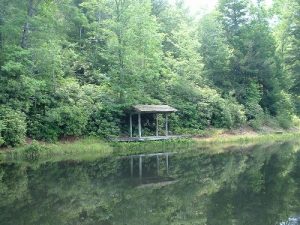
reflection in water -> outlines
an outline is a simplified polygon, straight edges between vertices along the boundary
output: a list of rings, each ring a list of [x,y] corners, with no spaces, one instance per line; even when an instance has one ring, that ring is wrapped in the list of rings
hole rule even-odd
[[[299,144],[291,143],[283,143],[275,145],[256,146],[242,150],[234,149],[214,154],[209,151],[191,151],[185,152],[181,150],[176,154],[167,153],[138,155],[123,157],[111,157],[96,159],[92,161],[74,160],[40,163],[33,165],[23,162],[0,162],[0,225],[9,225],[120,225],[158,225],[176,224],[239,225],[284,225],[288,224],[299,225],[299,217],[295,216],[300,214],[300,157]]]
[[[166,152],[168,153],[164,153],[146,154],[132,155],[125,157],[125,161],[128,158],[130,166],[130,176],[134,179],[138,175],[139,180],[138,184],[159,184],[161,185],[172,184],[173,178],[169,176],[169,161],[170,157],[176,153]],[[122,169],[126,171],[126,168]]]

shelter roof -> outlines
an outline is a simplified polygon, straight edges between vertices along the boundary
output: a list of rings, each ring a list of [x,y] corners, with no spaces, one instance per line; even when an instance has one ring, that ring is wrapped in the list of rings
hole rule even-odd
[[[132,107],[135,112],[144,113],[168,113],[175,112],[178,110],[170,106],[166,105],[136,105]]]

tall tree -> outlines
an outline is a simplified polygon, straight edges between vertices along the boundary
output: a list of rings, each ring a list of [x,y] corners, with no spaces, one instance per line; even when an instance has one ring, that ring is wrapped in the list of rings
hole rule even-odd
[[[225,37],[225,32],[222,24],[218,21],[219,16],[217,11],[205,16],[200,20],[199,31],[200,49],[199,51],[203,59],[204,65],[204,73],[208,80],[210,82],[224,92],[229,92],[231,88],[230,76],[229,71],[230,71],[229,64],[230,56],[229,46]]]
[[[277,39],[278,47],[278,53],[282,60],[283,61],[284,73],[291,79],[290,88],[291,91],[295,97],[294,99],[296,104],[298,114],[300,111],[300,74],[300,53],[299,55],[300,47],[300,2],[296,0],[291,1],[274,1],[274,7],[275,15],[278,18],[279,22],[275,28],[275,34]]]
[[[124,0],[108,0],[107,3],[109,5],[107,14],[109,15],[101,21],[103,22],[98,24],[100,28],[105,29],[105,32],[108,37],[106,45],[106,51],[111,62],[111,68],[108,73],[114,84],[113,86],[120,95],[120,99],[123,103],[127,99],[133,98],[134,95],[141,96],[140,92],[145,94],[145,90],[149,90],[147,93],[151,94],[152,84],[157,81],[156,77],[158,76],[161,63],[161,44],[162,36],[158,30],[159,26],[155,18],[151,13],[151,1],[149,0],[138,1]],[[88,0],[84,5],[88,7]]]
[[[261,1],[252,4],[242,0],[223,0],[220,4],[219,9],[221,13],[224,27],[230,50],[232,53],[230,61],[230,71],[235,92],[238,100],[246,106],[248,101],[254,103],[249,97],[253,91],[248,87],[256,88],[255,92],[262,92],[261,99],[257,99],[257,106],[261,106],[266,112],[269,112],[273,115],[277,115],[279,111],[279,106],[274,103],[284,96],[280,94],[284,87],[284,82],[282,79],[282,73],[280,65],[275,53],[276,44],[269,25],[268,16]]]

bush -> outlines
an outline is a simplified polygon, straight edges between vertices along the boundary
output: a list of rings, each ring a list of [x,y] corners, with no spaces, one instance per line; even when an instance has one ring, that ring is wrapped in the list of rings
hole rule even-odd
[[[0,134],[2,145],[7,146],[16,146],[24,142],[25,141],[26,133],[26,128],[25,115],[22,113],[18,111],[12,109],[8,107],[2,106],[0,109],[0,119],[1,123],[0,128]]]
[[[288,115],[281,114],[276,117],[280,126],[281,127],[285,129],[288,129],[292,127],[293,125],[293,123],[292,116]]]
[[[4,131],[4,126],[3,121],[0,120],[0,147],[4,142],[4,140],[2,136],[1,135],[3,129]]]
[[[43,140],[52,141],[64,136],[78,136],[82,135],[85,131],[88,119],[88,113],[82,107],[66,105],[64,106],[58,107],[51,109],[46,112],[46,115],[42,115],[38,114],[34,116],[29,125],[29,132],[30,136],[36,139]]]
[[[222,98],[218,92],[208,87],[199,88],[191,85],[186,82],[181,81],[174,84],[171,88],[172,97],[171,104],[175,106],[179,110],[177,114],[176,121],[172,122],[173,127],[177,130],[183,128],[193,129],[197,130],[200,129],[204,129],[211,126],[219,128],[224,128],[222,127],[231,128],[243,124],[245,121],[245,115],[243,107],[236,102],[232,99],[226,99]]]
[[[84,109],[80,107],[76,106],[64,106],[50,110],[47,114],[47,119],[51,126],[57,128],[57,130],[60,136],[78,136],[82,135],[85,130],[88,118],[88,116]]]
[[[246,120],[246,119],[243,107],[236,102],[230,99],[225,99],[219,98],[212,104],[213,110],[213,115],[212,113],[211,123],[214,127],[221,128],[231,128],[239,126],[244,124]]]
[[[93,134],[106,133],[110,131],[102,131],[109,128],[109,120],[105,121],[104,116],[100,119],[102,116],[97,114],[106,113],[105,110],[100,112],[98,109],[102,108],[102,105],[110,106],[117,103],[112,103],[114,95],[110,88],[106,86],[86,85],[80,86],[76,80],[67,78],[61,81],[55,92],[51,93],[50,97],[45,102],[45,99],[40,99],[36,108],[33,107],[29,117],[28,126],[28,134],[31,138],[39,140],[54,141],[65,136],[79,136],[90,133],[86,129],[89,120],[89,127]],[[99,133],[98,123],[104,126],[103,130]],[[96,124],[93,125],[93,120],[96,120]]]
[[[260,130],[262,126],[264,126],[265,121],[266,123],[265,119],[265,115],[263,114],[259,114],[255,116],[256,117],[248,121],[249,125],[255,130]]]
[[[276,103],[277,115],[276,117],[278,121],[280,126],[285,129],[292,127],[293,123],[294,106],[293,102],[292,98],[293,99],[291,95],[283,91],[282,91],[279,96],[279,101]]]
[[[97,106],[93,111],[88,121],[87,129],[87,133],[90,135],[100,136],[105,137],[117,135],[121,134],[120,133],[120,126],[121,110],[117,108],[114,108]]]
[[[300,118],[296,116],[293,116],[293,125],[298,128],[300,128]]]
[[[294,99],[294,102],[297,115],[300,115],[300,96],[296,96]]]
[[[49,141],[53,141],[57,140],[59,136],[59,132],[56,127],[53,127],[49,122],[46,115],[36,114],[37,115],[33,115],[28,119],[30,119],[28,123],[28,136],[34,139],[41,140]]]
[[[26,159],[30,160],[34,160],[38,158],[39,158],[41,152],[47,150],[47,148],[45,146],[41,145],[36,141],[33,141],[31,144],[24,149],[24,154],[26,158]]]

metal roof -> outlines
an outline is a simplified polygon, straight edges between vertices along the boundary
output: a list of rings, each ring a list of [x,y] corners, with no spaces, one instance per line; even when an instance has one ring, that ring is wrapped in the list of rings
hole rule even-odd
[[[178,110],[170,106],[166,105],[136,105],[134,106],[133,107],[134,111],[144,113],[166,113],[175,112]]]

